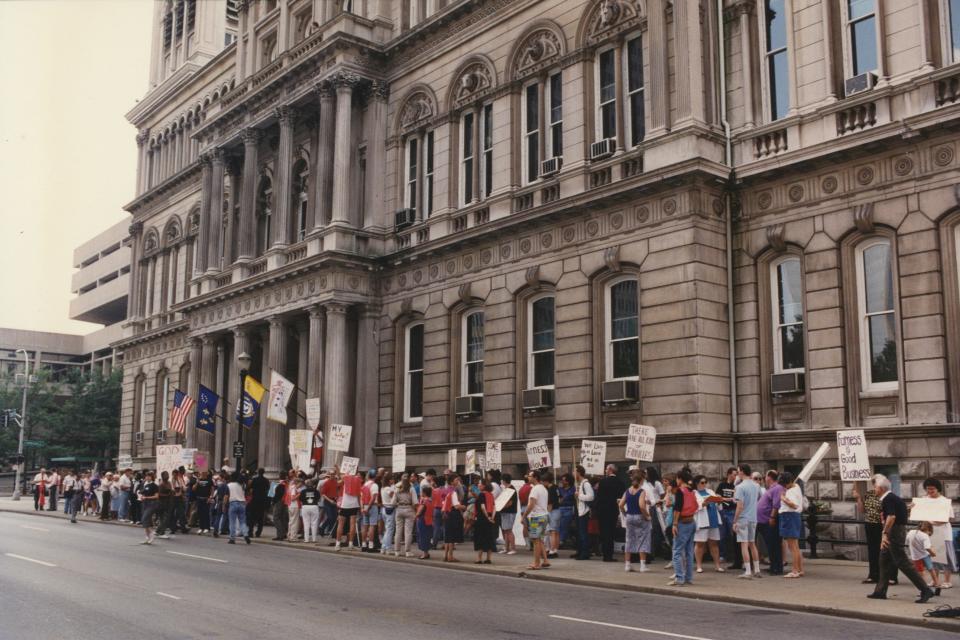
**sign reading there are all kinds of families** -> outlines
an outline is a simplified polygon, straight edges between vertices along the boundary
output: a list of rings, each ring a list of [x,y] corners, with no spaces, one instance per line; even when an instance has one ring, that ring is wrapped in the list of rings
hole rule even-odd
[[[630,460],[653,462],[653,458],[656,441],[656,429],[650,426],[635,424],[630,424],[628,434],[625,457]]]
[[[341,451],[345,452],[349,451],[352,429],[352,425],[331,424],[328,442],[329,449],[332,451]]]
[[[486,442],[484,461],[485,459],[485,465],[482,467],[486,470],[500,470],[502,467],[502,450],[500,442],[490,442]]]
[[[545,440],[537,440],[526,444],[526,452],[530,469],[533,470],[538,470],[551,467],[551,458],[549,448]]]
[[[837,431],[837,443],[841,480],[847,482],[862,481],[869,480],[871,476],[871,469],[869,461],[865,435],[862,429],[856,430]]]
[[[393,445],[392,452],[392,469],[396,472],[403,471],[406,467],[406,443]]]
[[[580,462],[584,469],[588,475],[602,475],[604,467],[606,450],[606,442],[602,441],[586,440],[582,440],[580,456]]]

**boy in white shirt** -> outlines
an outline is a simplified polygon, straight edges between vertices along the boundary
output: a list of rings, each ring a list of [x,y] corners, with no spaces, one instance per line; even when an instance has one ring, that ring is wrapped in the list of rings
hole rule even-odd
[[[918,572],[922,575],[925,570],[930,573],[932,580],[932,587],[936,589],[940,586],[938,573],[933,567],[932,556],[936,555],[933,549],[930,536],[934,530],[931,522],[922,522],[917,528],[908,532],[906,538],[906,542],[909,552],[910,558]]]

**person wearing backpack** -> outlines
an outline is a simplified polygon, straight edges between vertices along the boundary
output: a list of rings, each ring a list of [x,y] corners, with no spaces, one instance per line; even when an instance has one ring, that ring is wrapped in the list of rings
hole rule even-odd
[[[680,586],[693,584],[695,537],[697,527],[695,515],[699,508],[697,499],[691,488],[692,472],[684,467],[673,481],[674,488],[673,517],[672,531],[673,537],[673,566],[675,574],[667,586]]]

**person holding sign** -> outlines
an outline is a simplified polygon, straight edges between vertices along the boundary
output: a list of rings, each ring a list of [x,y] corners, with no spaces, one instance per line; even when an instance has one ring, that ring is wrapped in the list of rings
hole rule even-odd
[[[585,468],[581,465],[577,465],[575,470],[577,509],[577,534],[578,552],[571,557],[577,560],[589,560],[591,555],[589,537],[589,523],[591,512],[591,507],[595,497],[593,488],[587,477]]]
[[[951,582],[952,573],[958,572],[958,565],[956,552],[953,542],[953,530],[948,518],[943,521],[936,520],[932,522],[933,531],[931,537],[935,551],[934,569],[943,573],[943,577],[940,586],[945,589],[949,589],[953,586]],[[943,484],[935,478],[928,478],[922,483],[928,499],[936,501],[942,505],[943,511],[948,515],[951,511],[951,500],[943,495]]]
[[[526,568],[533,571],[552,566],[547,560],[543,540],[546,530],[548,519],[548,494],[547,490],[540,481],[540,472],[535,470],[529,472],[527,479],[531,486],[526,508],[521,516],[526,519],[529,537],[533,543],[533,563]]]

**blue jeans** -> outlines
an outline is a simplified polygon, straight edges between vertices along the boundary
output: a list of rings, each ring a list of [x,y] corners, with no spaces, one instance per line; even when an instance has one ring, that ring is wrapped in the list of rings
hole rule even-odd
[[[725,508],[720,511],[721,521],[720,532],[721,538],[719,547],[722,559],[728,562],[733,563],[735,559],[737,543],[733,529],[733,519],[735,510],[731,508]]]
[[[433,536],[432,541],[434,548],[443,543],[444,534],[442,509],[438,508],[434,508],[434,515]]]
[[[676,580],[685,583],[692,584],[693,580],[694,562],[694,538],[696,531],[696,521],[684,522],[676,522],[677,532],[673,542],[673,564]]]
[[[590,517],[590,512],[577,517],[578,533],[578,556],[585,559],[589,559],[591,555],[588,529]]]
[[[230,540],[235,540],[238,534],[244,537],[248,535],[246,520],[246,504],[241,501],[231,501],[229,504],[229,518],[230,532],[229,536]]]
[[[118,500],[119,504],[118,511],[118,518],[121,520],[126,520],[128,516],[130,504],[130,491],[120,491]]]
[[[569,506],[562,506],[559,508],[560,514],[560,518],[559,533],[561,545],[565,543],[570,534],[570,530],[574,517],[574,508]]]
[[[324,501],[323,508],[325,515],[323,522],[320,528],[319,535],[324,536],[330,536],[334,534],[337,524],[338,514],[336,504],[328,501]]]
[[[416,519],[417,537],[418,549],[425,554],[431,550],[431,540],[434,528],[433,525],[427,525],[424,517]]]
[[[382,549],[386,551],[392,550],[394,541],[396,520],[395,519],[395,509],[391,507],[391,512],[388,514],[385,508],[382,514],[382,516],[384,523],[384,532],[382,540]]]

